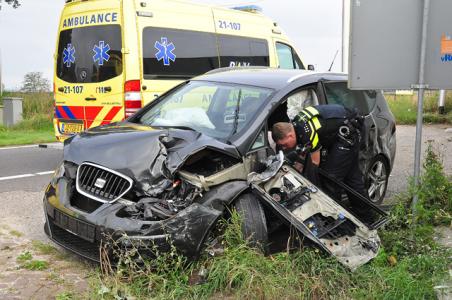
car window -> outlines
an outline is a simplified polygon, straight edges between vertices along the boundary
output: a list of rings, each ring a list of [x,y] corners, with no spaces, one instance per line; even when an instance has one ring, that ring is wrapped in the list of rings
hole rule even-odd
[[[215,35],[211,33],[190,31],[186,30],[177,30],[165,28],[145,27],[143,30],[143,72],[145,79],[149,79],[161,77],[178,78],[190,78],[219,67],[219,62],[217,46]]]
[[[95,83],[108,80],[122,74],[123,67],[121,50],[122,46],[121,29],[120,25],[104,25],[100,26],[91,26],[79,28],[68,29],[60,32],[57,56],[57,69],[56,74],[58,78],[71,83]]]
[[[266,134],[264,129],[261,130],[261,131],[254,142],[251,148],[251,150],[255,150],[261,148],[265,146],[265,134]]]
[[[302,109],[308,106],[317,105],[319,104],[317,95],[314,89],[304,89],[294,93],[287,97],[287,113],[288,117],[292,120],[295,116],[299,114]]]
[[[193,81],[168,94],[160,101],[156,105],[151,105],[147,111],[140,117],[138,123],[156,127],[188,127],[195,130],[216,138],[226,138],[235,132],[240,132],[259,113],[261,108],[273,91],[269,89],[219,83],[203,82]]]
[[[269,54],[268,45],[266,40],[220,35],[218,38],[219,43],[220,61],[221,67],[250,66],[269,66]]]
[[[324,82],[327,104],[339,104],[344,106],[350,109],[357,109],[359,113],[365,115],[369,114],[369,104],[363,92],[364,91],[353,90],[347,89],[347,82]]]

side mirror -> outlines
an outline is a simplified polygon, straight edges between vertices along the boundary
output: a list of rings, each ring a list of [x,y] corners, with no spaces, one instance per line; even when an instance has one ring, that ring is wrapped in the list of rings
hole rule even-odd
[[[308,70],[314,71],[315,69],[314,65],[309,64],[308,66]]]

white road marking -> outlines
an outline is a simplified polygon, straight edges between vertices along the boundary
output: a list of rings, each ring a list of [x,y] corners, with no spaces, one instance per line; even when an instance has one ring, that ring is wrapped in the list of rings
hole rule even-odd
[[[45,175],[52,174],[55,172],[53,171],[47,171],[43,172],[39,172],[35,174],[37,175]]]
[[[46,148],[59,149],[63,149],[63,143],[57,142],[53,143],[37,144],[20,146],[6,147],[0,147],[0,151],[3,150],[9,150],[25,148]]]
[[[38,144],[36,144],[34,145],[19,146],[9,147],[0,147],[0,150],[10,150],[14,149],[27,148],[37,148],[38,146]]]
[[[24,178],[37,176],[46,175],[54,173],[54,171],[45,171],[43,172],[33,173],[17,175],[12,176],[0,177],[0,181],[2,181],[18,179]]]

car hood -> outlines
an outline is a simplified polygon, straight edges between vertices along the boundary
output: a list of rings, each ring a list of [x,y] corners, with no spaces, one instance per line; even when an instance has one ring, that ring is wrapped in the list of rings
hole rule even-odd
[[[91,162],[116,171],[132,178],[139,182],[146,182],[151,183],[163,177],[170,179],[174,174],[191,155],[205,148],[211,148],[238,159],[241,157],[235,147],[221,142],[204,134],[192,130],[174,129],[157,129],[133,123],[123,122],[99,127],[86,131],[70,139],[65,142],[63,159],[79,165],[85,162]]]

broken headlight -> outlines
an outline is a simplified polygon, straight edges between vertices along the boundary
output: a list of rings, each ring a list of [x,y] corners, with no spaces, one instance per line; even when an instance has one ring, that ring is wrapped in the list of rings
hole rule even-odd
[[[57,183],[59,178],[63,177],[65,173],[65,170],[64,161],[61,161],[61,162],[55,170],[53,174],[50,182],[53,187],[56,187]]]

